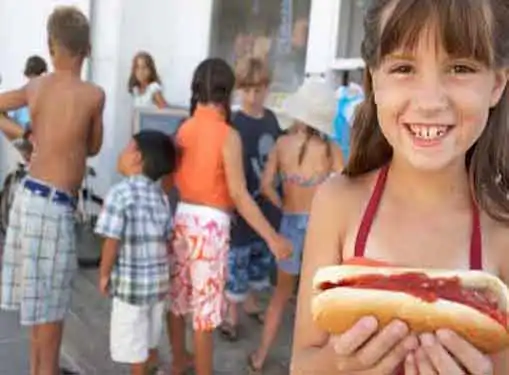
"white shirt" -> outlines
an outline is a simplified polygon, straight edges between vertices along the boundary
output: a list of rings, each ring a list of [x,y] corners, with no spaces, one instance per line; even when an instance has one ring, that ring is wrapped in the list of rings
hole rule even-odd
[[[157,108],[157,107],[154,101],[154,95],[157,93],[162,91],[161,85],[157,82],[153,82],[148,85],[143,93],[140,93],[139,87],[134,87],[132,95],[133,95],[133,104],[135,108]]]

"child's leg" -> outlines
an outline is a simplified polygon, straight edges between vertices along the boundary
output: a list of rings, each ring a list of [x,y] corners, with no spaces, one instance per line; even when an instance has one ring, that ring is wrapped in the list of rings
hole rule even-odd
[[[32,326],[30,332],[30,375],[39,375],[39,362],[40,354],[39,356],[38,333],[38,326]]]
[[[146,364],[144,361],[143,363],[131,364],[131,375],[147,375],[147,369]]]
[[[149,350],[149,356],[147,362],[147,368],[150,369],[157,368],[161,365],[159,357],[159,353],[158,348],[154,348]]]
[[[205,331],[195,330],[194,333],[195,359],[195,371],[197,375],[213,375],[213,331]]]
[[[42,324],[38,326],[37,338],[38,342],[37,342],[39,361],[38,371],[37,375],[59,375],[59,363],[60,351],[63,329],[63,321],[60,322]]]
[[[172,353],[172,368],[171,375],[179,375],[185,372],[192,364],[193,359],[191,354],[188,353],[186,349],[186,328],[185,319],[183,316],[177,315],[171,312],[167,312],[167,331]]]
[[[278,276],[277,285],[268,307],[266,311],[262,339],[259,347],[253,355],[252,359],[254,367],[258,368],[262,368],[270,348],[277,335],[286,304],[292,295],[295,283],[296,277],[286,273],[284,271],[278,270]]]

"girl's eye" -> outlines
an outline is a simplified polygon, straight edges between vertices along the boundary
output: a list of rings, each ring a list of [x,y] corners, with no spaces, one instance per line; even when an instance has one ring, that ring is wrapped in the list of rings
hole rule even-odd
[[[403,65],[399,65],[391,68],[389,71],[390,74],[409,74],[413,72],[413,68],[411,65],[407,64]]]
[[[470,66],[462,64],[456,64],[451,67],[451,72],[454,74],[471,74],[476,72],[477,70],[474,68]]]

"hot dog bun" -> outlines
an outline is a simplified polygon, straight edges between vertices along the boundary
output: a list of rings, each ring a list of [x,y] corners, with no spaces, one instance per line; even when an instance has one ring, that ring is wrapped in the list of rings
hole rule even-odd
[[[380,328],[397,318],[407,323],[414,333],[433,332],[441,328],[448,328],[459,334],[484,353],[493,353],[509,346],[509,327],[501,324],[491,317],[467,305],[442,299],[430,303],[413,295],[404,292],[355,288],[343,286],[321,291],[323,283],[335,283],[348,278],[366,275],[382,275],[386,276],[409,273],[423,273],[432,278],[443,278],[458,277],[463,287],[488,290],[498,298],[499,309],[507,314],[509,292],[506,286],[499,278],[481,271],[456,271],[384,267],[349,266],[345,265],[320,268],[313,279],[314,294],[312,305],[312,312],[314,320],[321,329],[333,334],[340,334],[351,328],[361,317],[369,315],[377,318]]]

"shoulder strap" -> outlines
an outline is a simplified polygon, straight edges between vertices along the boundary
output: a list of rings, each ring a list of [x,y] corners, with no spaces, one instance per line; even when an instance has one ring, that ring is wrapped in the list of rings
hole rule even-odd
[[[385,186],[387,178],[389,167],[387,164],[380,171],[371,196],[363,216],[357,235],[355,245],[355,257],[363,257],[364,255],[368,236],[378,209]]]
[[[480,211],[477,204],[473,199],[472,206],[472,227],[470,249],[470,270],[483,270],[482,259],[482,235],[480,217]]]

